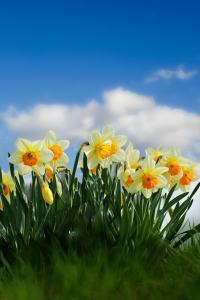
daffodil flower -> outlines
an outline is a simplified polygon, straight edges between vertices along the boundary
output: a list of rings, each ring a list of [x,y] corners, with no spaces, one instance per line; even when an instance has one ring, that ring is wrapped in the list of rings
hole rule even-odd
[[[158,167],[152,157],[148,156],[142,162],[141,170],[136,171],[135,173],[130,176],[134,180],[130,187],[128,191],[131,193],[135,193],[139,191],[141,191],[146,198],[149,198],[154,192],[158,191],[158,189],[165,187],[167,183],[167,181],[163,175],[160,175],[168,171],[168,167]]]
[[[44,183],[42,189],[42,194],[43,198],[45,201],[46,202],[50,205],[52,205],[53,201],[53,196],[52,192],[47,183]]]
[[[46,173],[47,177],[46,176],[45,181],[51,182],[49,181],[53,180],[53,169],[50,163],[46,163],[48,164],[45,164]],[[58,180],[57,176],[55,176],[56,181],[56,185],[58,193],[61,195],[62,195],[62,188],[61,184]]]
[[[184,192],[189,192],[191,184],[191,182],[194,182],[200,179],[200,170],[196,168],[200,167],[200,163],[193,163],[191,162],[189,166],[183,166],[182,168],[183,172],[183,176],[178,180],[172,180],[172,181],[169,186],[169,191],[176,183],[177,185],[175,190],[178,190],[179,188]]]
[[[85,153],[87,157],[87,161],[88,169],[92,169],[96,167],[99,163],[102,167],[105,167],[105,163],[104,161],[108,156],[112,155],[112,149],[111,144],[112,146],[111,140],[110,138],[114,135],[114,131],[108,131],[103,134],[102,134],[98,131],[92,131],[92,132],[89,138],[89,146],[85,146],[82,150],[82,157],[84,152]]]
[[[173,146],[169,153],[165,155],[157,165],[158,166],[168,167],[170,169],[164,175],[167,180],[168,184],[172,181],[175,180],[179,180],[183,175],[183,171],[182,167],[190,165],[190,164],[189,160],[181,156],[180,155],[180,150],[178,145],[174,145],[176,146]]]
[[[43,176],[45,172],[45,168],[43,164],[44,163],[51,161],[53,157],[53,153],[49,150],[44,148],[44,141],[36,141],[31,143],[29,140],[23,139],[17,139],[15,144],[17,151],[18,152],[13,153],[9,158],[9,162],[13,164],[18,164],[17,167],[18,171],[20,175],[24,175],[28,174],[32,171],[33,171]]]
[[[111,144],[111,153],[107,158],[105,161],[107,167],[108,166],[110,165],[112,161],[115,162],[120,162],[125,161],[125,153],[123,149],[120,148],[127,142],[127,137],[124,135],[120,135],[116,136],[114,135],[115,133],[114,128],[111,126],[108,125],[102,128],[102,134],[108,134],[106,133],[111,132],[113,133],[111,137],[110,136]]]
[[[122,182],[122,185],[128,190],[130,187],[133,181],[132,176],[135,172],[136,171],[131,168],[130,167],[126,169],[124,168],[124,164],[122,164],[122,166],[118,169],[117,176]]]
[[[131,168],[135,170],[140,166],[141,166],[142,162],[140,160],[139,162],[140,151],[137,149],[133,149],[133,145],[130,141],[129,144],[126,149],[125,152],[125,160],[129,162]]]
[[[92,169],[89,169],[89,173],[92,174],[92,173],[96,174],[96,172],[97,166]],[[77,166],[79,168],[83,168],[83,160],[80,160]],[[100,166],[100,172],[101,170],[101,164]]]
[[[151,156],[156,163],[158,159],[159,157],[160,156],[165,156],[168,152],[169,154],[169,149],[163,148],[165,149],[160,150],[161,144],[155,149],[151,148],[148,148],[145,150],[146,156]],[[161,161],[161,158],[158,160]]]
[[[4,195],[8,201],[9,203],[10,201],[10,191],[13,191],[14,193],[14,197],[16,194],[16,190],[15,185],[11,176],[10,172],[6,173],[6,174],[2,171],[1,170],[2,174],[2,178],[3,188]],[[17,175],[17,171],[15,171],[15,175]],[[1,203],[0,205],[0,210],[1,208]]]
[[[69,161],[69,159],[67,155],[63,151],[67,149],[68,148],[70,143],[68,140],[64,140],[58,141],[56,140],[56,136],[54,132],[52,131],[50,131],[46,134],[45,139],[45,148],[49,149],[53,154],[53,155],[52,159],[50,163],[52,166],[53,167],[57,167],[57,165],[66,165]]]

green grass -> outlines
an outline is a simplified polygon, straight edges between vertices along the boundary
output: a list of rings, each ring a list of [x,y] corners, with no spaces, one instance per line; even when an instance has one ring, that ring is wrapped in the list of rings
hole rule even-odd
[[[11,299],[23,300],[28,299],[32,300],[55,299],[93,299],[97,300],[106,299],[179,299],[183,300],[188,299],[196,300],[200,298],[200,254],[199,247],[197,244],[185,249],[174,252],[174,250],[168,251],[168,256],[164,259],[160,260],[156,265],[151,265],[148,269],[140,260],[137,254],[131,257],[120,257],[118,254],[110,253],[106,250],[100,250],[79,258],[73,250],[67,255],[62,252],[54,253],[48,262],[43,262],[43,267],[37,267],[25,264],[14,267],[12,271],[12,275],[8,273],[4,267],[1,270],[0,299],[10,300]]]

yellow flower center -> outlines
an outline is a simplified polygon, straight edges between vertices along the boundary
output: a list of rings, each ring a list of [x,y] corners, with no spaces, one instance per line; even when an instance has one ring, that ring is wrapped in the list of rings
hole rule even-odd
[[[174,162],[169,162],[167,165],[167,166],[169,169],[168,173],[169,172],[171,176],[178,175],[181,170],[181,167],[178,163]]]
[[[133,169],[137,169],[138,165],[136,164],[132,165],[129,166]]]
[[[90,170],[94,173],[96,173],[97,166],[93,168]],[[101,170],[101,164],[100,166],[100,172]]]
[[[118,149],[118,145],[112,140],[111,141],[111,151],[112,153],[110,154],[115,154],[116,153]]]
[[[104,159],[111,155],[112,154],[112,150],[111,146],[106,144],[101,144],[103,145],[96,146],[95,150],[97,155],[102,159]]]
[[[194,175],[193,173],[188,171],[184,171],[183,174],[182,178],[180,180],[180,184],[182,185],[186,185],[190,184],[190,183],[193,179],[193,175]]]
[[[126,182],[127,184],[131,184],[133,181],[130,174],[129,176],[128,174],[128,178]]]
[[[63,152],[60,146],[56,145],[53,145],[50,149],[54,154],[54,156],[52,160],[56,160],[60,158]]]
[[[150,174],[146,175],[143,177],[142,183],[142,186],[145,188],[150,189],[154,187],[158,184],[158,179]]]
[[[32,151],[33,152],[29,152],[25,153],[22,157],[22,161],[24,162],[24,165],[31,166],[36,165],[38,163],[39,159],[36,153]]]
[[[45,178],[45,182],[48,178],[48,180],[52,178],[53,178],[53,173],[51,169],[50,168],[46,168],[47,178]]]
[[[7,196],[9,192],[8,186],[4,183],[3,182],[3,186],[4,196]],[[0,209],[1,209],[1,208],[0,207]]]

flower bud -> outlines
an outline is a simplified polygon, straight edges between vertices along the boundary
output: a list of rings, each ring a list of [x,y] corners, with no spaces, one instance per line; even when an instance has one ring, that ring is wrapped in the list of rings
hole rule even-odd
[[[53,202],[53,196],[52,192],[48,186],[49,185],[44,184],[42,188],[42,194],[43,198],[45,201],[46,202],[51,205]]]

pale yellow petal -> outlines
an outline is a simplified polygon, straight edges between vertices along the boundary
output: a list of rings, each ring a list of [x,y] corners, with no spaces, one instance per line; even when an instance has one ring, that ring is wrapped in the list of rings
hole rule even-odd
[[[133,182],[128,190],[129,193],[133,193],[132,194],[137,192],[141,190],[142,184],[142,180],[138,179],[139,180],[136,180]]]
[[[31,167],[23,164],[24,163],[20,163],[17,165],[18,173],[21,175],[27,175],[27,174],[31,173],[32,169]]]
[[[14,164],[18,164],[22,162],[22,156],[23,154],[19,152],[16,152],[12,154],[8,159],[10,163]]]
[[[44,175],[45,173],[45,168],[43,163],[39,162],[37,163],[39,164],[32,166],[32,170],[40,175]]]
[[[87,156],[87,160],[88,168],[91,169],[95,168],[98,164],[102,164],[103,160],[99,158],[97,154],[95,152],[94,154],[90,154]]]
[[[155,167],[155,161],[151,158],[153,157],[147,156],[143,161],[142,165],[142,169],[146,175],[147,174],[150,173]]]
[[[111,139],[116,143],[117,143],[118,147],[121,147],[126,144],[127,141],[127,137],[124,135],[117,135],[119,136],[115,136]]]
[[[37,141],[33,141],[35,142],[31,143],[30,150],[35,151],[33,152],[38,152],[42,150],[45,144],[43,140],[39,140]]]
[[[119,148],[118,148],[117,152],[114,154],[112,154],[112,160],[115,162],[123,162],[125,159],[125,153],[123,149]]]
[[[70,143],[68,140],[61,140],[57,142],[56,141],[56,145],[60,146],[62,150],[63,151],[67,149],[69,147]]]
[[[54,155],[54,154],[51,150],[44,148],[39,152],[37,154],[40,162],[44,162],[45,163],[49,162],[53,159]]]
[[[141,169],[137,171],[132,175],[132,178],[133,180],[137,180],[141,179],[141,181],[144,175],[144,171]]]
[[[15,144],[16,148],[19,152],[25,153],[29,151],[30,151],[31,142],[29,140],[18,138],[20,139],[17,139]]]
[[[131,152],[132,150],[133,152],[133,146],[132,142],[129,142],[129,144],[126,149],[125,151],[125,155],[129,156]]]
[[[153,176],[157,176],[169,171],[169,168],[165,167],[156,167],[149,173]]]
[[[129,156],[129,162],[131,166],[137,164],[139,159],[140,153],[141,152],[137,149],[135,149],[132,151],[131,152]]]
[[[178,145],[176,145],[172,147],[170,151],[170,157],[172,160],[173,161],[177,160],[180,156],[180,149]]]
[[[57,161],[58,164],[61,165],[66,165],[69,161],[69,159],[66,153],[63,152],[61,156]]]
[[[117,177],[121,180],[122,180],[122,178],[124,171],[124,166],[123,165],[118,169],[117,173]]]
[[[56,136],[54,132],[52,131],[50,131],[46,134],[45,139],[45,145],[47,148],[51,148],[54,144],[55,146],[56,140]]]
[[[92,132],[89,138],[89,142],[90,146],[97,146],[101,137],[101,135],[99,131],[92,131]]]
[[[175,175],[171,177],[175,180],[178,180],[182,178],[183,174],[183,170],[181,168],[181,171],[176,175]]]
[[[144,197],[148,199],[149,198],[150,198],[153,192],[153,189],[149,189],[142,187],[141,190],[142,194],[143,192]]]
[[[108,134],[106,133],[111,132],[115,133],[115,131],[113,127],[114,126],[109,125],[105,125],[107,126],[104,126],[102,130],[102,134]]]
[[[164,176],[160,175],[156,176],[157,180],[158,178],[158,184],[157,182],[156,188],[164,188],[167,184],[168,183],[166,178]]]
[[[146,156],[151,156],[153,159],[155,155],[155,150],[152,148],[148,148],[145,150]]]

